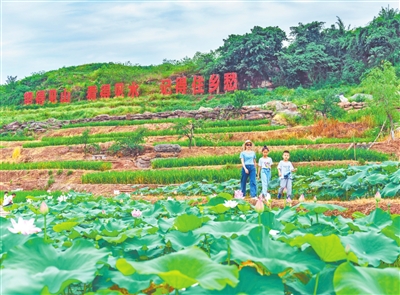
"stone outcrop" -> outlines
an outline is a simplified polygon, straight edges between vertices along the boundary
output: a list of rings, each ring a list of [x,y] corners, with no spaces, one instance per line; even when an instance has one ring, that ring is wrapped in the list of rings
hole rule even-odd
[[[154,146],[154,151],[158,153],[180,153],[181,151],[181,146],[177,144],[160,144]]]
[[[362,102],[341,102],[337,105],[346,111],[351,110],[357,110],[362,109],[366,107],[366,103]]]

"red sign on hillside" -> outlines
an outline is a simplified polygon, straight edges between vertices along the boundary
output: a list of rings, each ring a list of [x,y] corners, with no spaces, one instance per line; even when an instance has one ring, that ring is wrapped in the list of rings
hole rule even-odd
[[[230,73],[224,73],[224,92],[234,91],[238,89],[237,73],[232,72]],[[192,95],[205,94],[205,80],[203,76],[194,75],[191,87]],[[208,93],[212,94],[213,93],[219,94],[220,90],[220,75],[216,74],[212,74],[209,79],[208,84]],[[175,82],[175,93],[187,94],[187,77],[183,76],[177,78]],[[163,95],[172,95],[172,83],[171,79],[161,79],[160,90]],[[96,101],[98,89],[96,85],[88,86],[86,96],[87,100]],[[100,88],[100,98],[111,98],[111,84],[103,84]],[[37,90],[35,97],[36,104],[44,105],[46,98],[46,90]],[[139,97],[139,85],[134,82],[129,86],[128,97]],[[114,97],[124,97],[124,83],[116,83],[114,87]],[[60,103],[67,103],[71,102],[71,92],[64,91],[60,95]],[[50,89],[48,92],[48,98],[51,103],[57,103],[57,89]],[[33,103],[34,96],[33,92],[26,92],[24,95],[24,104],[28,105]]]

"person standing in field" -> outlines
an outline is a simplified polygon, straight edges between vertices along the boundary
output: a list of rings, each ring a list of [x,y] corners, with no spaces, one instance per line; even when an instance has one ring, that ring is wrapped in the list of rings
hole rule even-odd
[[[250,176],[250,194],[251,198],[256,198],[257,194],[256,173],[256,155],[253,149],[253,144],[250,140],[246,140],[242,146],[242,152],[240,153],[240,157],[242,165],[241,176],[241,190],[244,197],[246,194],[246,186],[247,180]]]
[[[292,164],[289,160],[290,156],[290,152],[286,150],[283,153],[283,160],[280,161],[277,167],[280,180],[280,187],[278,191],[278,199],[280,199],[281,198],[283,194],[283,190],[286,189],[288,199],[291,198],[292,192],[292,182],[293,178],[292,176],[292,172],[296,171]]]
[[[269,150],[267,146],[262,147],[262,154],[263,156],[259,159],[258,166],[258,177],[259,179],[261,175],[262,189],[262,194],[263,198],[268,199],[269,194],[268,193],[268,185],[271,180],[271,167],[273,163],[272,159],[268,156]]]

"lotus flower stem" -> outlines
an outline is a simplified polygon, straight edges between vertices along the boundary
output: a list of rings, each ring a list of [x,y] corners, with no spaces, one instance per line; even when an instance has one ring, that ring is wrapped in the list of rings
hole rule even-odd
[[[227,242],[227,262],[229,266],[230,264],[231,249],[230,247],[230,240],[228,237]]]
[[[319,223],[318,217],[318,213],[316,213],[316,222]]]
[[[177,289],[175,289],[175,295],[179,295],[179,290]]]
[[[318,273],[316,277],[316,280],[313,294],[314,295],[318,294],[317,293],[318,286],[320,273]]]
[[[42,215],[44,216],[44,240],[47,241],[47,231],[46,226],[47,228],[46,223],[46,214]]]
[[[259,227],[261,227],[261,215],[262,214],[258,213],[258,219]]]

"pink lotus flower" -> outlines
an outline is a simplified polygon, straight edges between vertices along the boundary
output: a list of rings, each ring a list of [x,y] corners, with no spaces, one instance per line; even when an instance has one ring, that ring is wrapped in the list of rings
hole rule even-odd
[[[301,194],[299,198],[299,202],[304,202],[305,200],[304,194]]]
[[[378,203],[382,198],[381,195],[379,191],[377,191],[375,195],[375,198]]]
[[[236,190],[234,193],[234,198],[237,199],[244,199],[244,198],[243,194],[241,190]]]
[[[135,209],[131,212],[132,216],[132,217],[137,218],[141,217],[142,213],[139,209]]]
[[[260,214],[261,213],[264,211],[264,204],[261,198],[258,198],[258,199],[254,208],[255,211]]]
[[[104,215],[106,214],[106,213],[104,209],[102,211],[103,216]]]
[[[231,208],[235,208],[238,204],[238,202],[231,200],[225,200],[224,204],[222,204],[226,207]]]
[[[40,212],[45,215],[49,212],[49,209],[47,205],[43,200],[40,206]]]
[[[8,227],[8,230],[13,233],[20,233],[26,235],[33,234],[41,231],[41,229],[36,227],[33,223],[34,223],[34,219],[33,218],[29,220],[25,220],[20,217],[19,216],[18,223],[13,219],[10,219],[11,222],[13,227]]]

